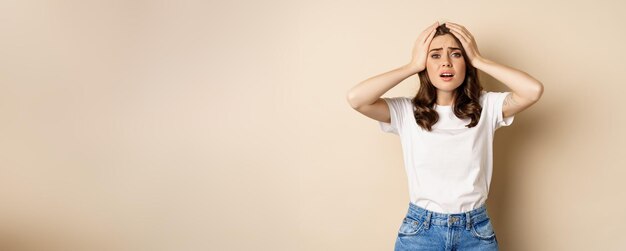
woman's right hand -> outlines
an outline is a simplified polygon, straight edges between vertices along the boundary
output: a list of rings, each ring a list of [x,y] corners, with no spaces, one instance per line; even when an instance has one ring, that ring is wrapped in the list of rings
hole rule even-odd
[[[411,61],[409,64],[410,68],[414,70],[417,73],[423,71],[426,67],[426,62],[428,51],[427,51],[434,36],[436,29],[439,25],[439,22],[436,22],[430,26],[420,34],[415,43],[413,48]]]

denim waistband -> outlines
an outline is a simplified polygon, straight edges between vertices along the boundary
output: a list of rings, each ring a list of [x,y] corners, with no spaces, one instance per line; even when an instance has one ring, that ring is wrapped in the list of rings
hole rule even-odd
[[[412,220],[422,221],[427,229],[431,224],[451,227],[452,226],[465,226],[468,230],[472,223],[477,223],[489,218],[487,212],[486,203],[477,208],[466,212],[461,213],[447,214],[431,211],[418,206],[410,202],[407,217],[414,219]]]

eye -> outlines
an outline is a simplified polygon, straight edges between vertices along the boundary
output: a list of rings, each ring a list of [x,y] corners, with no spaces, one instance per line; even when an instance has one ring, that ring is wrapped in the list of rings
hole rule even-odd
[[[432,58],[436,59],[440,57],[440,55],[435,53],[436,54],[431,54],[431,58]]]
[[[456,52],[451,54],[453,55],[451,56],[456,57],[462,57],[462,54],[458,52]]]

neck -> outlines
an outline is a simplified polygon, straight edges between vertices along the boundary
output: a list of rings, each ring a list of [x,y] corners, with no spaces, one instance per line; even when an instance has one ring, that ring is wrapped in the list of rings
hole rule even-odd
[[[453,104],[454,100],[454,96],[455,92],[453,90],[452,92],[438,91],[437,98],[437,105],[444,106],[449,106]]]

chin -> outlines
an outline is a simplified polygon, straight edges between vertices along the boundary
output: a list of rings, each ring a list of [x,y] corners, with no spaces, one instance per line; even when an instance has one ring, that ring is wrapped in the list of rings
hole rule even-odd
[[[457,89],[462,83],[463,82],[455,83],[449,82],[445,82],[441,81],[443,82],[433,83],[433,84],[436,88],[436,89],[444,91],[453,91]]]

